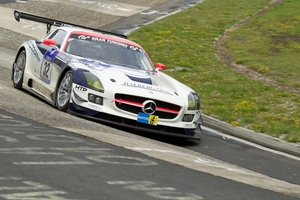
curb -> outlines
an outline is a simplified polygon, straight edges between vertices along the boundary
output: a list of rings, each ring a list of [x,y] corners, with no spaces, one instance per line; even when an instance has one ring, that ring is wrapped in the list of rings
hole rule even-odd
[[[241,127],[235,127],[222,121],[216,119],[212,117],[202,114],[203,122],[204,126],[208,127],[226,134],[234,136],[266,147],[279,151],[290,154],[295,156],[300,157],[300,144],[298,143],[290,143],[280,139],[262,133],[258,133],[254,131]]]

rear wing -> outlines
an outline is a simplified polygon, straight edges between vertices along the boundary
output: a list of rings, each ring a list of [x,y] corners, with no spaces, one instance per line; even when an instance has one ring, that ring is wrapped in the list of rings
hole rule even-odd
[[[87,29],[91,30],[105,34],[113,35],[127,39],[127,36],[122,34],[112,32],[103,30],[97,29],[92,28],[74,24],[66,22],[64,22],[52,19],[42,17],[33,15],[26,13],[20,12],[16,10],[14,12],[14,16],[16,20],[16,21],[20,22],[20,19],[24,19],[33,21],[43,23],[47,25],[47,29],[46,33],[50,33],[48,32],[50,31],[52,26],[65,27],[75,27]]]

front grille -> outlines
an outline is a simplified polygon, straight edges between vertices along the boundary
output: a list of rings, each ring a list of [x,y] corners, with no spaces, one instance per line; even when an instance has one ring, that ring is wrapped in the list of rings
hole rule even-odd
[[[138,112],[143,112],[142,110],[143,104],[145,101],[150,100],[154,101],[157,107],[156,111],[152,114],[157,116],[161,119],[173,119],[177,116],[180,111],[181,107],[177,105],[171,104],[167,102],[162,101],[153,99],[150,99],[142,97],[130,95],[122,94],[117,93],[116,95],[115,93],[115,105],[120,109],[129,112],[133,113],[138,114]]]

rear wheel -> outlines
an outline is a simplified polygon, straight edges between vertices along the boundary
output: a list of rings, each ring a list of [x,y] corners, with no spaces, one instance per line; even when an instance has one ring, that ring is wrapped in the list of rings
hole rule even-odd
[[[57,93],[57,105],[58,109],[62,111],[66,111],[69,105],[70,97],[71,97],[72,87],[73,75],[71,69],[70,71],[66,72],[61,81],[58,88]]]
[[[26,61],[26,53],[24,49],[18,56],[15,63],[14,62],[13,69],[12,79],[13,81],[13,85],[15,88],[20,89],[22,88],[23,78],[25,69]]]

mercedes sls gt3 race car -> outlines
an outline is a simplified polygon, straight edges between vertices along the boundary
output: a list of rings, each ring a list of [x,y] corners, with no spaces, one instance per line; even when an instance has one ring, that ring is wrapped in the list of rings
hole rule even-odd
[[[24,19],[47,24],[47,34],[40,40],[30,40],[23,43],[17,52],[12,69],[12,79],[14,87],[18,89],[22,88],[40,97],[60,110],[82,117],[96,121],[110,123],[141,130],[148,133],[157,133],[179,137],[187,138],[200,139],[199,135],[201,128],[202,120],[200,110],[200,100],[195,91],[162,72],[167,67],[159,62],[154,66],[144,50],[141,46],[127,39],[126,35],[76,25],[51,19],[15,11],[14,16],[17,21]],[[56,26],[54,30],[50,30],[52,26]]]

